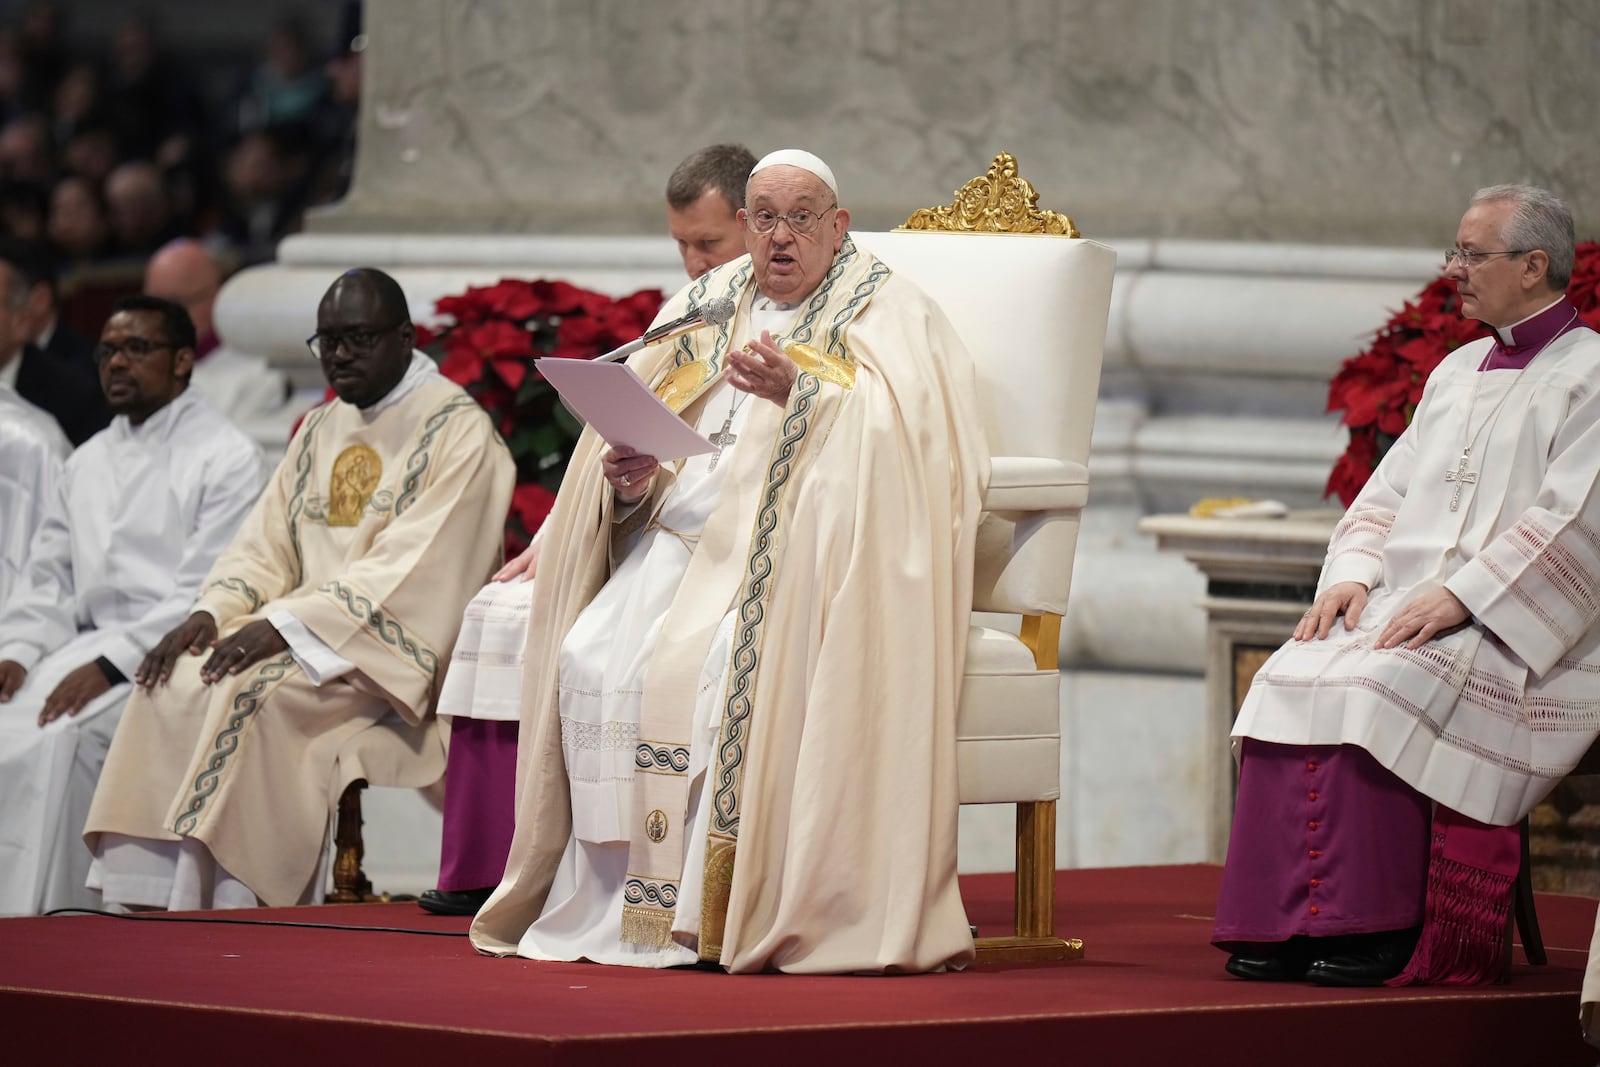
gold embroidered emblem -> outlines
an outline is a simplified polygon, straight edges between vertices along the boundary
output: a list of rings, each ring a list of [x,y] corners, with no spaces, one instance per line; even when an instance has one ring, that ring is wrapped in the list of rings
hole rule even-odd
[[[700,392],[712,375],[712,367],[709,361],[697,359],[673,369],[653,392],[674,412],[681,412]]]
[[[856,375],[856,367],[851,361],[822,353],[810,345],[793,341],[783,343],[782,350],[801,370],[810,373],[821,380],[849,389],[853,388]]]
[[[381,458],[371,447],[357,444],[349,446],[336,458],[330,479],[327,521],[328,526],[357,526],[367,504],[380,481],[382,472]]]
[[[647,838],[653,843],[660,843],[665,840],[668,832],[668,819],[666,813],[660,808],[651,810],[647,815],[645,822],[645,830]]]

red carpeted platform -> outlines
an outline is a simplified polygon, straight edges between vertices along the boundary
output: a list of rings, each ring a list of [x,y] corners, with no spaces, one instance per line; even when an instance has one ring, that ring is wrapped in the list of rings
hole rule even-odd
[[[1060,933],[1086,940],[1087,958],[1067,964],[896,978],[741,976],[694,970],[658,972],[477,957],[464,939],[375,932],[149,922],[88,916],[0,920],[0,1033],[6,1062],[122,1064],[197,1061],[237,1064],[404,1063],[631,1064],[723,1061],[755,1064],[896,1062],[995,1064],[997,1057],[1081,1064],[1279,1064],[1381,1067],[1388,1064],[1589,1067],[1600,1060],[1577,1036],[1578,993],[1596,906],[1592,899],[1541,895],[1538,904],[1551,964],[1535,968],[1518,961],[1511,986],[1461,990],[1335,990],[1239,982],[1221,971],[1222,955],[1205,942],[1220,869],[1210,865],[1059,872]],[[429,918],[411,904],[268,910],[252,917],[459,932],[465,921]],[[986,933],[1002,931],[1010,913],[1008,877],[963,878],[970,914]]]

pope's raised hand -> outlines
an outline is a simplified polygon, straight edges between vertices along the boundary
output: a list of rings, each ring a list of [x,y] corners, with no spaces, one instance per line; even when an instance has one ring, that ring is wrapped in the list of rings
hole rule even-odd
[[[186,651],[194,655],[202,654],[212,643],[217,633],[216,621],[209,611],[196,611],[159,641],[143,659],[135,675],[135,684],[147,689],[167,682],[178,657]]]
[[[749,341],[742,350],[729,350],[725,358],[728,381],[737,389],[767,399],[781,407],[785,407],[793,384],[798,375],[798,366],[779,349],[768,331],[763,331],[760,338]]]

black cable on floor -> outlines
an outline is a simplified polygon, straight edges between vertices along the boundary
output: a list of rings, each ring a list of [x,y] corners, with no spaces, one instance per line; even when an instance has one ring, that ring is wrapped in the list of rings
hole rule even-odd
[[[44,913],[45,917],[71,914],[92,915],[143,922],[158,922],[260,926],[408,934],[467,938],[468,932],[391,927],[253,919],[179,916],[154,913],[120,913],[96,909],[80,908],[58,908]]]

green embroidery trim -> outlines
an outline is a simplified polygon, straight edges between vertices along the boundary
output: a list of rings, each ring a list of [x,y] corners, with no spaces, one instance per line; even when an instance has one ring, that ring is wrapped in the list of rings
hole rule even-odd
[[[846,234],[839,253],[824,280],[807,303],[802,318],[790,336],[791,340],[806,343],[810,342],[816,320],[826,306],[833,287],[843,273],[859,254],[851,238]]]
[[[680,366],[699,358],[698,353],[704,349],[704,331],[692,331],[678,337],[674,359],[675,366]],[[741,299],[747,281],[753,269],[753,264],[747,261],[729,276],[723,295],[737,306]],[[706,358],[714,375],[719,368],[722,355],[727,351],[732,323],[731,319],[717,325],[715,339],[711,347],[711,352]],[[689,294],[688,303],[692,306],[700,306],[711,278],[711,272],[699,278]]]
[[[371,630],[380,641],[401,653],[401,658],[408,660],[432,682],[438,671],[438,658],[435,652],[410,637],[399,623],[369,599],[357,593],[341,582],[332,581],[319,586],[319,591],[332,596],[350,616]]]
[[[803,371],[797,379],[780,437],[775,443],[756,521],[751,550],[739,600],[739,615],[731,660],[729,690],[719,742],[710,831],[737,838],[739,819],[743,751],[749,729],[764,634],[764,603],[775,568],[775,536],[786,490],[798,455],[811,427],[811,419],[822,385],[816,377]]]
[[[332,404],[328,403],[308,414],[301,436],[301,445],[295,461],[296,482],[290,498],[287,517],[288,530],[296,559],[297,572],[288,584],[291,588],[298,585],[303,574],[303,560],[299,534],[299,524],[305,510],[305,495],[312,472],[311,446],[317,430],[331,411]]]
[[[258,665],[256,677],[234,698],[233,709],[227,724],[216,736],[213,743],[213,754],[192,785],[193,795],[174,824],[174,832],[187,836],[193,831],[207,802],[216,791],[227,764],[237,750],[242,730],[259,708],[267,690],[282,680],[291,670],[296,669],[292,654],[286,653]]]
[[[426,420],[416,445],[406,462],[402,488],[393,508],[396,519],[413,504],[422,487],[423,478],[429,464],[430,457],[429,452],[435,437],[453,413],[465,409],[483,410],[473,398],[465,394],[459,394],[454,396]]]
[[[223,589],[234,593],[245,599],[249,607],[249,611],[253,613],[265,602],[265,598],[248,583],[241,579],[232,577],[216,580],[207,586],[205,592],[214,589]]]
[[[854,362],[848,354],[844,340],[845,331],[849,323],[874,294],[879,285],[893,273],[882,261],[875,260],[868,274],[856,287],[849,302],[837,312],[828,330],[828,344],[826,350],[828,354],[850,363]]]

